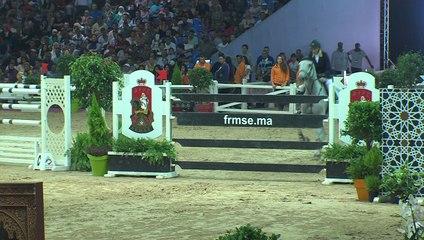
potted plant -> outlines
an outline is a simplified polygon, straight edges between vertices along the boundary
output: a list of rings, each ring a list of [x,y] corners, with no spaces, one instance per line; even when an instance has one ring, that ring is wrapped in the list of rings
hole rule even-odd
[[[349,165],[350,161],[357,158],[363,157],[366,153],[366,148],[357,144],[350,144],[334,143],[323,149],[323,154],[322,156],[325,162],[326,166],[326,178],[343,179],[350,179],[346,172],[346,169]]]
[[[111,151],[113,141],[112,134],[107,127],[105,119],[103,115],[99,104],[95,95],[93,95],[92,100],[90,106],[88,110],[88,121],[89,133],[88,146],[86,149],[87,156],[90,161],[93,176],[103,176],[107,173],[108,165],[108,151]]]
[[[380,186],[382,182],[381,177],[378,175],[369,175],[365,177],[365,181],[366,187],[368,191],[369,197],[369,201],[373,203],[373,199],[378,196],[380,190]]]
[[[379,177],[383,160],[382,154],[377,146],[373,146],[371,150],[366,152],[366,154],[362,157],[357,158],[352,160],[349,165],[346,169],[346,173],[348,174],[350,178],[354,180],[354,185],[357,191],[358,196],[358,200],[363,201],[367,201],[376,196],[378,192],[373,192],[370,197],[369,193],[371,189],[367,188],[366,179],[369,176],[375,176]]]
[[[190,82],[193,87],[193,92],[196,93],[200,93],[204,92],[212,85],[213,81],[213,76],[211,72],[204,68],[195,68],[188,71],[188,76],[190,80]],[[195,111],[200,112],[213,112],[213,103],[211,102],[209,103],[199,103],[195,104]]]
[[[91,171],[91,166],[88,158],[86,152],[86,150],[89,145],[90,137],[89,133],[78,133],[74,139],[73,140],[72,147],[70,151],[71,155],[71,170],[78,171]]]
[[[381,187],[380,188],[385,195],[388,196],[390,201],[394,203],[398,203],[401,199],[404,203],[410,195],[415,195],[418,193],[418,189],[421,187],[420,180],[423,174],[418,172],[414,170],[406,163],[399,167],[388,166],[387,171],[383,174],[382,179]]]
[[[364,157],[364,163],[368,170],[368,174],[365,178],[365,182],[369,195],[369,200],[372,202],[374,198],[378,196],[381,182],[381,177],[380,175],[383,162],[383,158],[382,154],[380,150],[377,146],[373,146],[371,150],[367,152],[365,156]]]
[[[131,138],[121,134],[113,143],[113,151],[108,151],[109,159],[109,169],[108,174],[111,175],[127,174],[132,175],[145,175],[168,176],[176,176],[173,161],[176,157],[176,150],[172,142],[164,140],[159,140],[144,138]]]
[[[349,166],[347,167],[346,171],[350,178],[353,179],[355,188],[356,188],[358,199],[360,201],[367,201],[369,200],[369,196],[368,191],[366,187],[365,181],[365,177],[369,175],[369,170],[366,166],[364,162],[364,157],[360,157],[351,161]]]
[[[122,83],[122,79],[123,75],[120,66],[110,58],[106,58],[94,53],[89,53],[78,58],[70,64],[72,80],[71,78],[71,84],[75,86],[74,95],[79,101],[81,107],[85,108],[89,105],[91,96],[95,95],[100,106],[102,108],[107,111],[112,107],[112,83],[116,81]]]
[[[347,118],[345,122],[345,128],[342,132],[342,135],[348,135],[353,138],[352,144],[357,144],[361,141],[365,142],[366,147],[368,151],[366,156],[353,160],[346,171],[354,181],[355,188],[357,189],[358,197],[359,201],[368,201],[369,197],[365,182],[365,177],[379,171],[375,169],[376,163],[379,159],[373,159],[366,163],[365,159],[368,157],[372,158],[372,155],[376,155],[379,150],[372,149],[375,142],[379,142],[381,140],[382,132],[382,123],[379,102],[375,101],[357,101],[350,104]]]
[[[345,122],[345,128],[342,132],[342,135],[349,135],[352,139],[352,143],[355,144],[359,143],[360,141],[364,141],[368,150],[371,150],[374,142],[378,142],[381,140],[382,132],[382,121],[380,109],[379,102],[375,101],[357,101],[350,104],[347,118]]]

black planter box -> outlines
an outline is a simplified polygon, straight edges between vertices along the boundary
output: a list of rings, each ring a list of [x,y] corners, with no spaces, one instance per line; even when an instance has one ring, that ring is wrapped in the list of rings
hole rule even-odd
[[[348,179],[350,179],[346,172],[345,171],[349,164],[348,162],[342,162],[344,161],[338,162],[326,161],[326,178]]]
[[[151,176],[174,177],[176,176],[175,170],[175,166],[172,160],[165,156],[163,164],[152,165],[147,161],[142,159],[140,154],[135,155],[130,153],[116,152],[108,152],[109,159],[108,168],[108,176],[123,175]]]

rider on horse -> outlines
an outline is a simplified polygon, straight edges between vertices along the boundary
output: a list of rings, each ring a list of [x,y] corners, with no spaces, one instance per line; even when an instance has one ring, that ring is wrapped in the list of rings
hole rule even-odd
[[[315,66],[318,79],[323,83],[325,83],[325,85],[327,93],[329,92],[329,87],[333,80],[332,77],[331,65],[329,57],[327,53],[323,51],[322,50],[319,41],[315,40],[313,40],[310,44],[311,52],[309,55],[310,59],[312,60]]]

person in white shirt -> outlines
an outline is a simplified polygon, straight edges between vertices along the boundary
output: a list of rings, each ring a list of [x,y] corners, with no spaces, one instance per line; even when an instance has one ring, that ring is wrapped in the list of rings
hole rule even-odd
[[[337,49],[332,53],[331,58],[331,66],[334,74],[338,75],[343,73],[348,70],[348,57],[347,53],[343,50],[343,44],[342,42],[338,42]]]
[[[374,67],[371,62],[366,53],[361,49],[360,48],[360,43],[356,43],[355,46],[356,47],[348,52],[349,58],[349,60],[351,64],[351,72],[353,73],[362,71],[362,59],[365,58],[368,62],[369,66],[373,69],[374,69]]]

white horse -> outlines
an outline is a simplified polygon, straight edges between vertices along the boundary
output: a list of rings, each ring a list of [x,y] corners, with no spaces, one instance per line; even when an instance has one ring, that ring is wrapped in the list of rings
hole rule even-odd
[[[301,87],[304,88],[304,95],[323,96],[327,96],[327,92],[325,88],[323,83],[318,79],[314,63],[309,59],[303,59],[299,64],[299,71],[298,80],[301,81],[302,85]],[[301,114],[311,114],[324,115],[326,114],[328,105],[324,98],[316,103],[301,103]],[[322,126],[317,129],[317,141],[325,141],[325,134],[324,127]],[[299,137],[302,141],[306,139],[301,130],[299,130]]]

